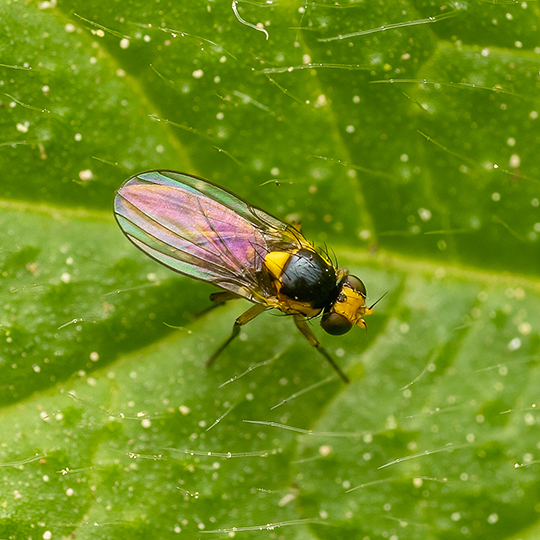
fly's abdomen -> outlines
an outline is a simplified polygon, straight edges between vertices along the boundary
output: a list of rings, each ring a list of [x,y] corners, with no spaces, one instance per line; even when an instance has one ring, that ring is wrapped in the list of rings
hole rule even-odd
[[[336,272],[333,266],[326,262],[316,251],[307,248],[303,248],[293,252],[271,252],[266,255],[264,263],[267,270],[273,279],[278,295],[278,299],[296,311],[309,315],[313,315],[334,303],[339,293]]]

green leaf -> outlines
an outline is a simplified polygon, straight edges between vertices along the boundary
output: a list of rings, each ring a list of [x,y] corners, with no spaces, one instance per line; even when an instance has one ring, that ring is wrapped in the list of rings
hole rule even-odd
[[[32,1],[7,0],[1,4],[0,125],[1,208],[0,299],[1,538],[195,538],[240,536],[297,539],[533,539],[539,537],[538,424],[540,171],[538,10],[535,3],[311,2]],[[123,237],[112,216],[113,193],[128,176],[152,168],[177,170],[207,178],[281,218],[301,221],[306,237],[334,251],[341,265],[365,281],[372,303],[387,292],[368,320],[369,329],[333,338],[313,330],[353,381],[346,387],[286,318],[263,315],[249,324],[209,371],[203,363],[230,333],[234,319],[250,306],[244,300],[209,311],[211,286],[178,276],[144,256]]]

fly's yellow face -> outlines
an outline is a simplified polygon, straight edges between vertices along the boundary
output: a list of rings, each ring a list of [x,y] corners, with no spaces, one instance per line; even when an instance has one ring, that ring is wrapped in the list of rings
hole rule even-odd
[[[363,328],[366,328],[366,324],[363,317],[372,313],[372,310],[365,305],[365,297],[360,291],[344,286],[340,295],[330,311],[343,317],[349,321],[352,326],[356,325]]]
[[[321,322],[322,328],[328,333],[335,335],[341,335],[347,332],[355,325],[366,328],[365,320],[363,319],[364,315],[369,315],[373,311],[365,305],[366,295],[366,290],[364,284],[358,277],[347,275],[341,280],[341,290],[336,300],[329,308],[325,309]]]

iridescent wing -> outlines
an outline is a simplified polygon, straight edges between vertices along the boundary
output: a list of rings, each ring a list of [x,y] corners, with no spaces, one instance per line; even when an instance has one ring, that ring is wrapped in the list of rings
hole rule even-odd
[[[233,194],[207,181],[188,175],[171,171],[152,171],[139,174],[127,180],[116,193],[114,204],[115,216],[121,228],[131,242],[155,260],[176,271],[199,280],[210,282],[226,290],[255,301],[264,302],[265,291],[261,290],[256,274],[261,270],[266,254],[271,251],[279,250],[288,251],[311,245],[296,230],[262,210],[247,203]]]

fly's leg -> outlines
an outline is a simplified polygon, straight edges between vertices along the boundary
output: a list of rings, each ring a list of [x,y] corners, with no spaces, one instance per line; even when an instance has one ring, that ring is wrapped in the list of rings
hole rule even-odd
[[[350,381],[327,351],[322,347],[310,328],[303,316],[299,315],[293,315],[294,321],[297,327],[310,344],[317,349],[320,353],[331,365],[345,383],[349,383]]]
[[[235,321],[231,335],[226,339],[205,363],[206,367],[209,367],[229,344],[237,337],[240,332],[241,327],[252,320],[268,308],[267,306],[260,304],[254,305],[240,316]],[[214,293],[217,294],[229,294],[227,293]]]

